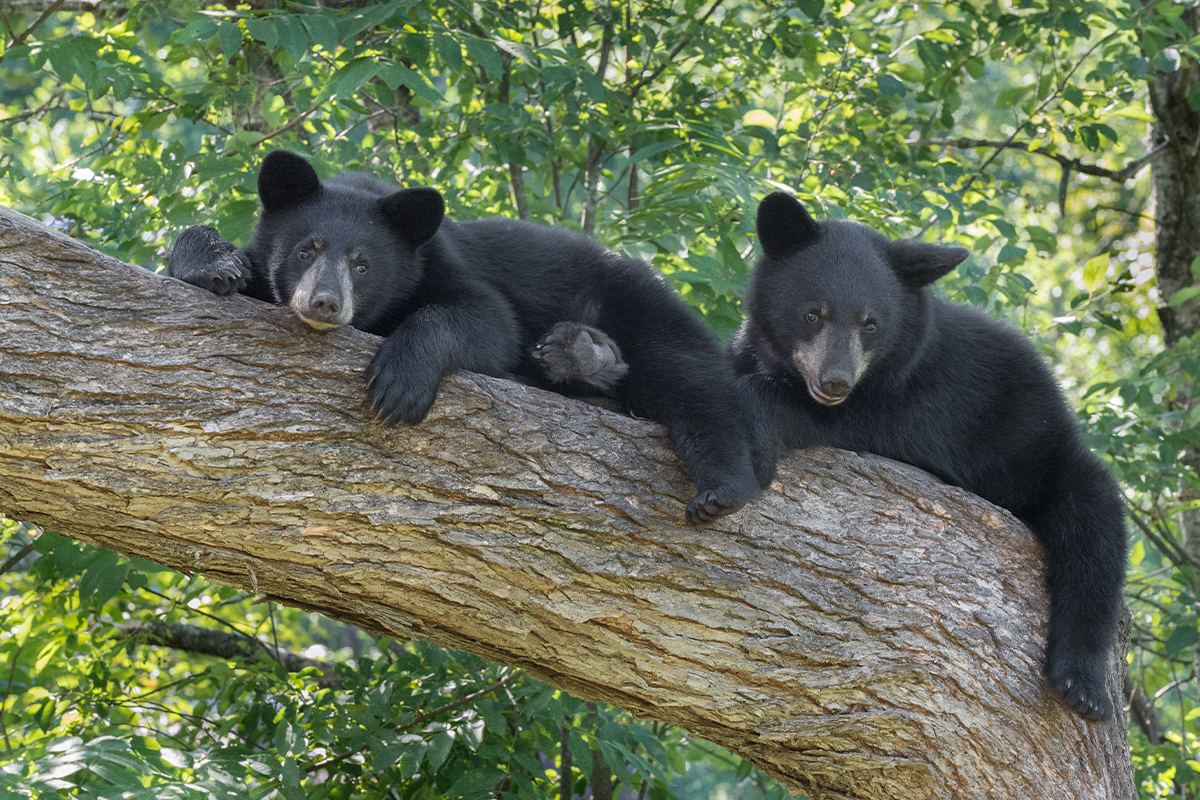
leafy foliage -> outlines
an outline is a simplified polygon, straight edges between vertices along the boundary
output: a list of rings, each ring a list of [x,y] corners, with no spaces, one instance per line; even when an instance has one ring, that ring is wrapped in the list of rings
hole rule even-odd
[[[1198,331],[1166,348],[1156,310],[1200,302],[1200,278],[1165,298],[1158,293],[1145,166],[1149,83],[1186,78],[1200,56],[1195,9],[1178,2],[1128,4],[1118,0],[826,5],[822,0],[698,0],[338,3],[130,1],[44,17],[36,2],[6,14],[0,78],[0,202],[39,216],[127,260],[160,269],[168,243],[185,226],[204,222],[245,244],[255,213],[254,173],[264,150],[282,146],[309,154],[322,175],[362,168],[406,185],[435,185],[457,219],[502,214],[579,228],[654,264],[722,336],[734,330],[754,249],[753,212],[757,199],[774,187],[794,190],[819,216],[858,219],[891,234],[935,237],[969,246],[974,254],[941,288],[952,297],[1005,317],[1040,341],[1102,452],[1126,485],[1133,525],[1130,597],[1136,623],[1130,677],[1150,716],[1131,725],[1131,740],[1143,797],[1200,793],[1196,655],[1200,564],[1180,531],[1180,515],[1197,509],[1200,412],[1192,395],[1200,372]],[[597,763],[609,766],[628,796],[777,796],[780,787],[673,731],[643,726],[617,710],[586,706],[511,671],[425,646],[374,641],[311,615],[249,604],[249,598],[45,534],[4,580],[0,657],[11,673],[3,709],[6,786],[29,795],[235,796],[553,796],[568,752],[575,793],[582,793]],[[218,623],[298,649],[324,648],[342,684],[255,658],[212,660],[147,644],[115,627],[149,620]],[[9,550],[20,548],[37,532],[7,523]],[[1192,84],[1183,113],[1200,110],[1200,84]]]

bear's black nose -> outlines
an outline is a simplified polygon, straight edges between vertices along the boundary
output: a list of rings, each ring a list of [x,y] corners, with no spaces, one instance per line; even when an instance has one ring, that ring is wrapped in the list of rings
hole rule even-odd
[[[834,375],[824,378],[820,385],[822,392],[832,398],[841,398],[846,396],[850,391],[852,386],[848,379],[840,375]]]
[[[321,292],[313,297],[310,304],[310,310],[313,317],[319,320],[330,319],[336,318],[340,310],[340,304],[337,297],[331,293],[325,292]]]

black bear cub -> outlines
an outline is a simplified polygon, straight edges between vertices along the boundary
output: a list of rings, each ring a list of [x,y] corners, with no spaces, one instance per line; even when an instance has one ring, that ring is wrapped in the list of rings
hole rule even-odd
[[[242,252],[207,227],[191,227],[180,236],[168,259],[170,275],[219,294],[238,292],[289,308],[317,329],[348,325],[386,337],[366,372],[368,397],[380,419],[416,424],[427,415],[443,377],[462,369],[498,376],[518,375],[536,383],[570,391],[600,391],[616,397],[634,413],[663,423],[698,492],[685,508],[688,522],[701,522],[738,509],[758,492],[745,427],[740,417],[732,367],[705,326],[645,263],[618,255],[580,235],[531,223],[492,219],[457,224],[445,219],[442,195],[432,188],[402,189],[364,174],[344,174],[322,182],[307,160],[284,150],[266,155],[257,180],[262,212],[252,244]],[[569,354],[573,364],[564,367],[559,352]]]
[[[935,298],[927,286],[964,261],[968,251],[912,241],[893,241],[860,224],[847,221],[815,222],[795,198],[779,191],[761,201],[756,227],[764,255],[754,269],[746,300],[747,318],[731,346],[753,435],[757,475],[765,486],[782,450],[821,445],[876,454],[913,464],[1007,509],[1030,526],[1046,551],[1051,608],[1045,669],[1049,684],[1072,710],[1090,719],[1105,720],[1113,713],[1104,678],[1120,608],[1126,550],[1123,501],[1115,480],[1087,446],[1052,374],[1031,344],[1020,333],[971,309]]]

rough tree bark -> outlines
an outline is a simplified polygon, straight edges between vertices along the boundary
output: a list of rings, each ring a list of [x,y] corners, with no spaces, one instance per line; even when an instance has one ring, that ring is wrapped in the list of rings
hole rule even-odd
[[[1040,674],[1047,607],[1040,550],[1027,530],[1005,512],[902,464],[838,451],[802,451],[782,466],[777,484],[756,504],[707,528],[679,524],[691,489],[658,426],[504,380],[466,374],[448,380],[427,421],[413,429],[374,425],[364,407],[360,374],[377,340],[356,330],[315,333],[280,309],[240,297],[223,299],[107,257],[7,209],[0,209],[0,510],[89,542],[262,594],[391,636],[420,638],[518,666],[580,697],[607,701],[727,746],[814,798],[1134,798],[1135,792],[1123,717],[1101,726],[1074,717],[1050,695]],[[1110,685],[1120,708],[1120,659],[1114,654]]]
[[[1188,57],[1177,71],[1170,73],[1154,73],[1156,79],[1150,81],[1148,97],[1156,120],[1150,134],[1155,147],[1165,140],[1170,143],[1164,157],[1152,165],[1155,229],[1156,281],[1160,296],[1158,313],[1166,346],[1174,349],[1184,340],[1200,334],[1200,297],[1171,309],[1165,303],[1178,291],[1200,285],[1200,274],[1192,274],[1191,265],[1200,254],[1200,112],[1193,110],[1189,99],[1200,79],[1200,65]],[[1200,499],[1200,489],[1185,479],[1180,485],[1180,499],[1184,507],[1179,514],[1182,547],[1193,562],[1200,563],[1200,508],[1186,506],[1188,502]],[[1200,448],[1193,445],[1183,449],[1181,460],[1194,476],[1200,475]],[[1180,21],[1194,32],[1200,32],[1200,9],[1188,8],[1180,16]],[[1176,401],[1183,410],[1193,409],[1200,400],[1200,394],[1193,388],[1180,393]],[[1193,664],[1200,664],[1200,646],[1199,642],[1193,649]],[[1191,590],[1200,589],[1200,582],[1193,577]]]

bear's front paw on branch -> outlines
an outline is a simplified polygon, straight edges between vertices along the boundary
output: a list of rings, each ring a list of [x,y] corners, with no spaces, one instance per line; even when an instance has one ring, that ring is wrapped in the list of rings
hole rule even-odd
[[[227,295],[241,292],[252,278],[250,259],[244,252],[231,243],[225,240],[210,226],[195,226],[188,229],[179,237],[168,256],[168,272],[171,276],[219,295]]]
[[[435,400],[440,382],[440,375],[423,368],[408,365],[394,355],[390,355],[386,342],[366,369],[368,405],[378,421],[390,424],[400,422],[409,425],[416,425],[424,419]]]
[[[715,489],[698,490],[696,495],[687,505],[685,511],[686,522],[693,525],[710,522],[722,516],[736,512],[755,496],[756,491],[747,492],[731,484],[722,486]]]

